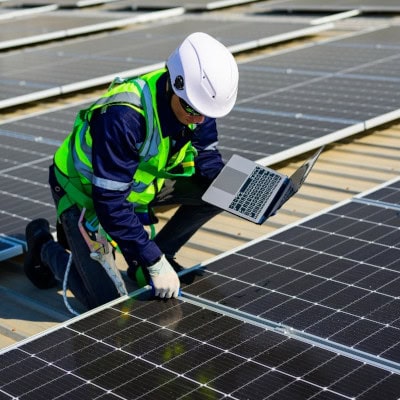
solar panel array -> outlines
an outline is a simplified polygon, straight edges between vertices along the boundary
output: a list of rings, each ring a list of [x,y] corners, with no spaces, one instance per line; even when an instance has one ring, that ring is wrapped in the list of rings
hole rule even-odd
[[[278,42],[284,38],[301,36],[326,28],[322,27],[311,27],[304,24],[271,23],[267,24],[260,18],[238,18],[181,16],[141,27],[114,32],[105,32],[92,37],[82,37],[32,48],[0,54],[0,108],[9,107],[37,100],[107,84],[117,75],[125,77],[137,75],[163,65],[168,56],[187,35],[195,31],[205,31],[237,51],[252,49],[264,44]]]
[[[339,138],[365,130],[398,117],[399,113],[399,73],[398,68],[400,27],[392,27],[349,38],[325,43],[269,57],[265,57],[240,65],[240,77],[239,100],[233,112],[224,121],[223,128],[226,133],[221,137],[222,149],[227,156],[235,152],[245,152],[248,158],[259,160],[275,154],[275,161],[281,161],[280,152],[290,149],[292,156]],[[20,82],[19,86],[4,84],[2,106],[28,101],[43,96],[77,90],[103,80],[109,82],[112,69],[125,64],[127,68],[132,67],[132,60],[128,57],[122,58],[123,40],[127,39],[131,48],[132,33],[114,35],[89,41],[90,48],[97,48],[107,42],[107,48],[112,50],[85,56],[88,41],[63,46],[63,50],[58,46],[29,53],[23,52],[6,56],[3,61],[14,68],[3,74],[4,82],[11,81]],[[151,38],[158,46],[166,47],[165,58],[171,49],[161,37],[169,37],[165,31],[176,30],[187,33],[196,28],[187,20],[173,25],[168,24]],[[238,22],[218,23],[218,30],[214,34],[228,36],[241,27],[246,28],[248,35],[244,40],[250,41],[256,37],[260,25],[254,23],[252,30]],[[149,48],[137,50],[144,58],[136,62],[145,69],[157,62],[153,55],[161,53],[149,45]],[[215,21],[201,21],[202,28],[215,26]],[[309,142],[308,148],[292,149]],[[79,69],[80,82],[76,82],[76,69]],[[148,30],[139,30],[141,36],[147,34]],[[119,57],[115,53],[115,48],[120,48]],[[37,60],[48,65],[44,69]],[[149,43],[141,37],[140,43]],[[231,39],[229,45],[236,46]],[[117,69],[112,76],[118,75]]]
[[[396,62],[399,57],[399,48],[396,42],[400,35],[399,27],[395,26],[373,32],[279,54],[257,58],[250,62],[240,63],[240,85],[238,102],[231,114],[219,121],[220,149],[225,159],[235,153],[265,164],[270,164],[348,135],[362,131],[395,117],[400,98],[399,73]],[[0,150],[3,156],[3,166],[0,172],[2,183],[2,209],[3,219],[1,233],[9,237],[23,238],[24,225],[33,217],[41,216],[50,220],[53,227],[55,215],[52,201],[47,186],[47,168],[55,151],[70,130],[77,110],[84,106],[80,104],[0,124],[0,134],[3,138]],[[238,22],[227,22],[227,26],[220,24],[221,33],[226,28],[226,38]],[[183,26],[188,30],[194,28],[187,22],[172,24],[175,29]],[[69,61],[69,52],[66,47],[60,57]],[[44,79],[49,81],[44,69],[37,67]],[[26,59],[18,65],[33,67]],[[36,84],[32,81],[25,86],[36,88]],[[9,69],[9,74],[19,73],[17,69]],[[89,63],[97,61],[101,55],[96,55]],[[55,53],[51,52],[46,56],[50,58]],[[110,59],[108,54],[103,56],[105,60]],[[58,68],[54,77],[60,76]],[[32,53],[32,61],[37,59]],[[255,33],[250,31],[248,38]],[[17,248],[22,249],[19,242]]]
[[[339,205],[270,236],[252,242],[207,264],[203,276],[184,288],[183,298],[166,301],[151,301],[148,291],[138,290],[132,298],[123,298],[72,320],[52,330],[2,351],[0,355],[0,392],[4,398],[38,399],[44,392],[47,398],[123,399],[138,398],[188,399],[221,398],[244,399],[336,399],[397,399],[400,395],[400,322],[399,293],[400,263],[399,215],[400,179],[369,193]],[[371,199],[377,204],[368,204]]]

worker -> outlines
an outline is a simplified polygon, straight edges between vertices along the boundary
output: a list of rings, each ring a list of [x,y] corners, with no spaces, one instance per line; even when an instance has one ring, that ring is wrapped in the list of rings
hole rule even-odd
[[[177,273],[183,268],[175,259],[177,252],[202,225],[222,210],[201,200],[202,194],[223,167],[223,160],[217,148],[218,141],[216,119],[228,115],[236,102],[239,76],[236,62],[230,51],[216,39],[202,31],[191,34],[171,53],[164,68],[134,78],[114,80],[107,92],[89,107],[79,112],[72,131],[55,153],[53,163],[49,169],[49,182],[57,211],[57,241],[53,240],[47,220],[42,218],[31,221],[26,228],[27,251],[23,270],[37,288],[50,288],[63,281],[68,263],[70,267],[68,287],[74,295],[86,308],[90,309],[116,298],[118,293],[115,283],[99,262],[94,259],[79,221],[83,220],[88,236],[101,227],[108,239],[122,254],[128,266],[127,275],[141,286],[151,282],[157,297],[164,298],[178,297],[180,282]],[[145,226],[157,222],[152,210],[159,205],[177,205],[181,206],[153,239]]]

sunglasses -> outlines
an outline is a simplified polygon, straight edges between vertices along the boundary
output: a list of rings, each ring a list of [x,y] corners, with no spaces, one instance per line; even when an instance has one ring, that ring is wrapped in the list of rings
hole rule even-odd
[[[202,114],[193,109],[186,101],[179,97],[178,96],[181,105],[183,109],[184,109],[186,113],[192,116],[201,116]]]

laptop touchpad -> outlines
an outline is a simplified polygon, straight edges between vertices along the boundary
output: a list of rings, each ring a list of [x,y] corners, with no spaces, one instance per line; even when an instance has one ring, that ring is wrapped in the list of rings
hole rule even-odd
[[[223,171],[216,179],[212,185],[213,186],[219,189],[234,195],[240,188],[247,177],[247,174],[241,172],[228,166],[225,166]]]

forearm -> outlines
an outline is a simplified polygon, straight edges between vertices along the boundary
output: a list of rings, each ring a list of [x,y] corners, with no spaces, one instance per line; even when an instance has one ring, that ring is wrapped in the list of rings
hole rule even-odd
[[[93,187],[93,195],[96,213],[102,226],[106,231],[118,245],[122,253],[128,264],[136,262],[140,265],[146,266],[151,265],[159,259],[162,254],[157,245],[150,239],[148,234],[134,211],[132,204],[125,200],[122,192],[113,192]]]

